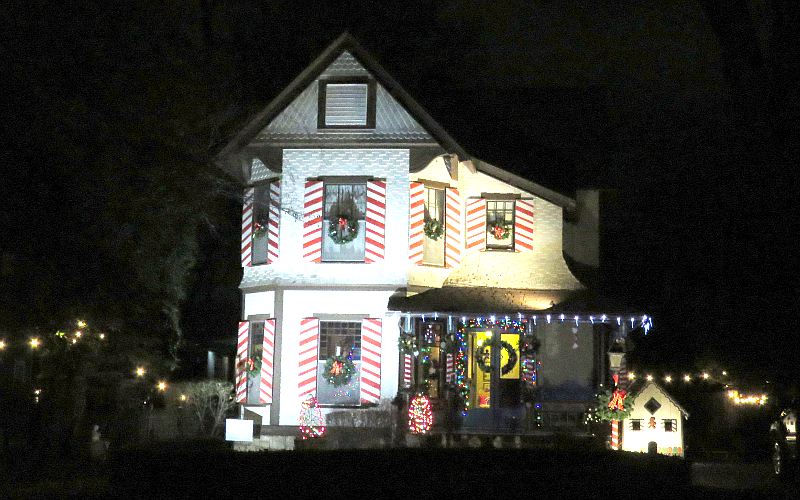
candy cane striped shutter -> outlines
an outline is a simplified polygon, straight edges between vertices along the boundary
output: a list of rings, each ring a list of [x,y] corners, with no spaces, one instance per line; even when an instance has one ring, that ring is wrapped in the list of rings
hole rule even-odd
[[[236,403],[245,403],[247,398],[247,382],[246,361],[248,356],[249,342],[249,321],[240,321],[238,331],[236,357]]]
[[[619,439],[619,420],[611,420],[611,449],[618,450],[620,446]]]
[[[252,265],[252,249],[254,196],[255,192],[254,188],[248,188],[244,190],[243,203],[242,220],[241,243],[241,259],[242,267],[248,267]]]
[[[386,183],[382,181],[367,181],[367,188],[366,223],[365,248],[365,263],[371,263],[384,260],[385,250],[385,221],[386,199]]]
[[[412,383],[412,356],[408,354],[403,356],[403,387],[407,388],[411,387]]]
[[[264,325],[264,335],[262,347],[262,351],[261,374],[259,386],[259,402],[263,404],[271,404],[273,395],[273,380],[275,328],[275,319],[266,319]]]
[[[275,181],[270,184],[270,195],[268,219],[268,237],[267,264],[271,264],[277,261],[279,256],[279,241],[280,209],[280,181]]]
[[[302,401],[309,395],[316,396],[316,387],[318,356],[319,326],[319,320],[316,318],[305,318],[301,320],[299,339],[298,394]]]
[[[479,251],[485,250],[486,244],[486,203],[485,199],[480,198],[478,199],[469,199],[466,203],[466,252],[468,255]]]
[[[409,226],[409,259],[410,263],[419,265],[422,264],[423,256],[424,219],[425,192],[423,183],[411,182],[410,187]]]
[[[361,333],[361,365],[360,396],[362,403],[378,403],[380,399],[381,379],[381,361],[382,319],[378,318],[366,318],[362,320]]]
[[[445,217],[446,221],[445,244],[445,263],[448,268],[457,267],[461,261],[461,255],[463,244],[461,229],[462,225],[461,219],[462,209],[461,201],[458,190],[453,188],[446,188],[446,202]]]
[[[304,204],[304,223],[303,246],[303,256],[304,260],[317,263],[321,261],[322,243],[323,191],[323,181],[308,181],[305,183]]]
[[[534,212],[533,200],[528,200],[520,199],[515,201],[515,209],[514,242],[515,250],[521,252],[529,252],[533,250]]]

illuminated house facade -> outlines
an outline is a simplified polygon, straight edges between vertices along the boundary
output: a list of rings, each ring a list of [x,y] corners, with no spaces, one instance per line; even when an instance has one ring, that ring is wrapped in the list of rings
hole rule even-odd
[[[596,309],[585,300],[589,289],[572,273],[565,257],[582,268],[598,269],[598,209],[601,193],[583,190],[574,200],[476,158],[450,136],[352,37],[343,34],[239,133],[217,156],[220,166],[243,181],[245,188],[242,225],[242,314],[238,337],[237,400],[269,426],[297,426],[302,401],[315,395],[323,413],[371,408],[404,393],[425,389],[440,409],[447,394],[457,392],[466,413],[462,429],[530,432],[549,427],[575,427],[598,386],[608,380],[607,351],[611,341],[650,321],[646,317]]]

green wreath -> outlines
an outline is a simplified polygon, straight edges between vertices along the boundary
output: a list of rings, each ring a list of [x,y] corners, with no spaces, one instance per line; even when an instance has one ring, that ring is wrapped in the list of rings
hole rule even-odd
[[[505,375],[511,372],[517,364],[518,356],[515,349],[507,341],[500,341],[498,346],[508,352],[508,360],[501,368],[501,374]],[[497,345],[497,343],[491,342],[480,347],[476,353],[476,361],[479,368],[482,371],[487,373],[491,371],[491,367],[488,362],[488,358],[490,358],[490,353],[486,352],[487,348]]]
[[[633,398],[628,398],[626,393],[624,400],[624,409],[610,409],[609,405],[614,395],[614,391],[610,390],[606,390],[597,395],[595,410],[595,419],[601,421],[623,420],[629,417],[631,413],[633,405]]]
[[[267,231],[268,231],[266,222],[263,224],[259,222],[254,222],[254,229],[252,235],[253,238],[260,238],[267,235]]]
[[[433,240],[438,240],[444,233],[444,229],[441,221],[434,219],[430,218],[426,218],[424,226],[424,234],[429,238]]]
[[[351,242],[357,237],[359,228],[358,221],[351,218],[343,214],[335,214],[330,220],[328,231],[328,235],[336,244],[345,244]]]
[[[349,356],[333,356],[328,358],[325,365],[324,376],[328,383],[336,387],[348,384],[356,372],[356,368]]]
[[[240,363],[240,370],[245,371],[249,377],[252,377],[260,375],[262,362],[262,345],[256,345],[253,349],[252,356],[241,360]]]
[[[513,229],[511,224],[507,223],[501,223],[497,222],[495,223],[490,223],[488,226],[488,231],[493,235],[495,239],[500,240],[508,239],[511,234]]]

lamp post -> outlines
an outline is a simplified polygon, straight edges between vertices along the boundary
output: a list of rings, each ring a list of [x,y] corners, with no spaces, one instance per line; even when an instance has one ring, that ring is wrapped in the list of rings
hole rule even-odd
[[[619,378],[619,373],[623,363],[625,354],[624,352],[622,342],[616,342],[611,348],[608,353],[609,361],[609,368],[611,372],[614,383],[612,390],[616,390]],[[611,421],[611,448],[617,451],[620,447],[619,420],[615,419]]]

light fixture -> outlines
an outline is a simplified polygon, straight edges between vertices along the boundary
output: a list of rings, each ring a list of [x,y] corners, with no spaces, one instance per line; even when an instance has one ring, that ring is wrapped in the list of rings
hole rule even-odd
[[[6,342],[4,340],[0,340],[0,350],[4,350],[6,347]]]
[[[81,320],[77,320],[76,325],[77,323],[78,328],[85,328],[87,324],[85,321]]]
[[[664,379],[666,383],[671,383],[672,381],[672,376],[670,375],[666,375]]]
[[[166,391],[167,387],[167,383],[166,382],[162,380],[163,381],[159,381],[156,386],[159,391],[162,392]]]
[[[29,340],[29,344],[32,350],[33,348],[34,350],[39,348],[41,343],[39,338],[35,337]]]
[[[136,368],[135,371],[136,376],[140,378],[144,376],[146,372],[145,368],[140,366]]]
[[[634,372],[629,372],[628,375],[628,379],[632,381],[636,379],[636,376]]]
[[[709,374],[707,372],[703,372],[702,374],[702,378],[705,380],[709,379]]]
[[[683,376],[684,380],[684,381],[688,383],[691,382],[691,375],[687,374]]]
[[[653,381],[654,378],[653,377],[651,374],[647,374],[646,376],[646,380],[649,381]]]

